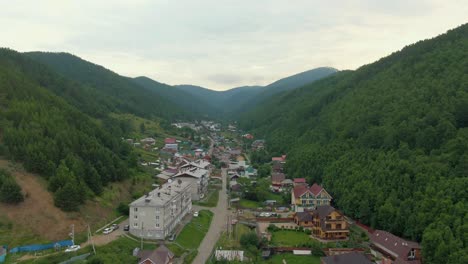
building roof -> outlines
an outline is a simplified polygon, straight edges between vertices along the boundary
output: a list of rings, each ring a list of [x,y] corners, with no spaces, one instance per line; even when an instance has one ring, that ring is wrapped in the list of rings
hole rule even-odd
[[[313,220],[312,214],[310,212],[304,211],[306,212],[297,212],[296,214],[296,218],[299,220],[297,221],[304,222],[308,222]]]
[[[316,196],[324,189],[319,185],[315,183],[310,187],[310,191]]]
[[[146,195],[144,195],[131,203],[130,206],[161,206],[165,204],[181,193],[190,183],[179,180],[172,181],[168,180],[170,181],[157,188],[153,190]]]
[[[172,258],[174,258],[174,254],[164,245],[160,245],[157,249],[150,251],[152,250],[143,250],[138,253],[138,256],[140,259],[139,263],[144,263],[145,260],[150,260],[152,263],[157,264],[165,264],[169,263]]]
[[[400,263],[419,263],[419,261],[407,261],[407,257],[411,249],[419,249],[421,248],[419,244],[415,242],[406,240],[390,233],[382,230],[375,230],[374,233],[370,234],[370,240],[372,244],[382,250],[396,259],[400,259]]]
[[[207,170],[194,167],[196,168],[186,169],[182,169],[180,172],[173,176],[174,177],[188,176],[196,178],[200,178],[206,175],[207,174]]]
[[[283,185],[288,184],[293,184],[293,181],[290,179],[285,179],[281,182]]]
[[[304,178],[295,178],[293,179],[294,183],[306,183],[306,179]]]
[[[329,256],[321,258],[323,264],[372,264],[372,262],[362,253],[354,252],[350,252],[352,253],[349,253],[338,255]]]
[[[273,182],[277,182],[281,183],[284,179],[285,181],[285,174],[283,173],[273,173],[271,177],[271,181]]]
[[[176,139],[174,138],[166,138],[164,142],[166,144],[175,144],[176,143]]]

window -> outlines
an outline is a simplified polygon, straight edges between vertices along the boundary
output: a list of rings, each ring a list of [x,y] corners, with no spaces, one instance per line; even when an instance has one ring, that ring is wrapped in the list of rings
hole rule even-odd
[[[157,227],[155,228],[157,228],[161,227],[160,226],[159,222],[158,224],[157,222],[155,226]]]
[[[138,208],[134,208],[134,212],[137,212],[138,210]]]
[[[159,215],[157,215],[156,218],[156,220],[159,220]]]
[[[138,227],[138,223],[135,222],[133,225],[134,227]]]
[[[136,215],[134,215],[134,218],[137,219],[139,217]]]

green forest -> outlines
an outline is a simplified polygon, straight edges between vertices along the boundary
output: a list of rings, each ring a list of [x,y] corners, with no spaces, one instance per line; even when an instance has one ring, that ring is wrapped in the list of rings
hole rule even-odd
[[[468,25],[464,25],[436,38],[418,42],[373,63],[362,67],[355,71],[344,71],[286,94],[278,95],[242,116],[240,123],[243,128],[253,132],[257,138],[266,138],[269,153],[273,155],[288,153],[286,168],[289,177],[306,177],[310,183],[319,182],[332,194],[336,206],[350,216],[372,226],[422,243],[425,263],[468,263],[468,210],[467,206],[468,174]]]
[[[49,188],[54,194],[55,202],[57,206],[65,210],[76,210],[85,199],[101,192],[103,187],[110,182],[125,179],[129,174],[129,169],[136,167],[136,156],[132,151],[129,145],[123,142],[120,138],[122,130],[114,134],[114,130],[107,129],[97,120],[92,118],[66,102],[45,87],[68,87],[68,81],[56,76],[50,71],[41,80],[37,80],[37,75],[30,73],[42,71],[42,66],[14,51],[3,49],[0,52],[0,134],[2,138],[0,149],[4,155],[13,160],[22,162],[27,170],[43,175],[49,182]],[[6,189],[10,184],[11,180],[6,180],[1,187]]]

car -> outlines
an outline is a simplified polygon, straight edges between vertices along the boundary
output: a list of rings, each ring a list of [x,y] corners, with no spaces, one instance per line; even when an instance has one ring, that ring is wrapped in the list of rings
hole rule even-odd
[[[64,251],[67,252],[72,252],[77,251],[81,248],[80,245],[73,245],[69,247]]]
[[[125,225],[123,229],[125,231],[129,231],[129,225]]]
[[[109,234],[115,230],[112,228],[106,228],[103,230],[103,234]]]
[[[169,236],[168,240],[170,241],[174,241],[176,237],[176,235],[177,234],[173,233]]]
[[[111,228],[114,230],[115,230],[119,229],[119,225],[117,224],[112,224]]]
[[[199,216],[199,212],[197,211],[196,210],[193,214],[194,217],[198,217]]]

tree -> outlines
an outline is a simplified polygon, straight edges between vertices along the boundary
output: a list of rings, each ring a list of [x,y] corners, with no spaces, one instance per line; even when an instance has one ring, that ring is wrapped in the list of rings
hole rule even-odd
[[[242,235],[241,236],[240,241],[241,245],[248,247],[251,246],[257,247],[259,244],[259,240],[256,233],[254,232],[250,232]]]
[[[13,180],[12,179],[8,179],[2,183],[0,189],[0,201],[2,202],[16,204],[22,202],[24,199],[23,195],[22,195],[20,186]]]

